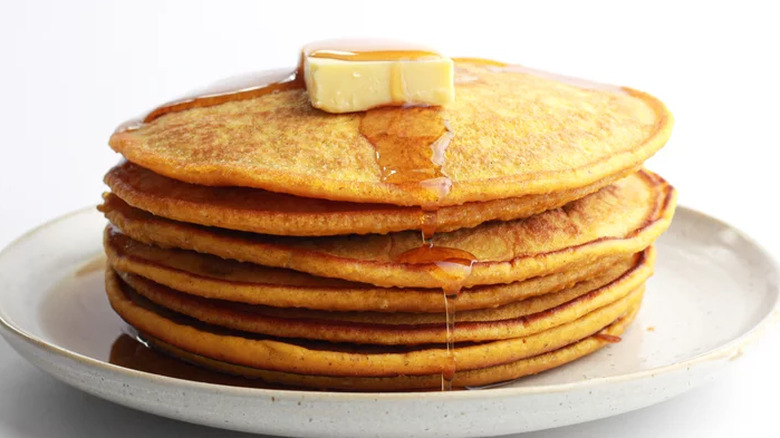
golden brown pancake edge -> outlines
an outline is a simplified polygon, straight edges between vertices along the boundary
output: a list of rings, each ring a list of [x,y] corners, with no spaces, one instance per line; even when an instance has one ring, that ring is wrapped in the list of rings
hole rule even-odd
[[[298,308],[333,311],[413,312],[441,313],[445,310],[440,289],[402,288],[387,288],[314,276],[300,272],[230,260],[186,250],[161,248],[136,241],[121,233],[111,225],[107,225],[104,237],[104,244],[109,263],[117,270],[138,275],[175,290],[205,298],[277,307]],[[462,289],[458,301],[459,311],[491,308],[549,293],[554,293],[583,281],[600,277],[615,278],[632,267],[649,261],[651,266],[656,256],[650,247],[642,252],[628,256],[606,257],[556,273],[507,284],[488,285]]]
[[[478,257],[470,276],[463,283],[464,287],[489,284],[508,283],[560,271],[576,264],[588,263],[608,255],[629,255],[645,249],[668,227],[674,212],[676,193],[662,178],[643,170],[561,208],[517,221],[488,223],[478,227],[437,235],[435,244],[467,251]],[[431,288],[441,287],[441,281],[430,274],[433,265],[394,263],[394,255],[419,246],[419,236],[412,232],[383,235],[324,237],[316,238],[279,237],[241,233],[172,221],[154,216],[132,207],[115,197],[108,196],[101,208],[112,223],[133,239],[162,246],[187,249],[268,266],[289,268],[319,276],[337,278],[382,286],[424,287]]]
[[[301,374],[340,376],[384,377],[402,375],[420,375],[441,373],[449,353],[442,347],[423,349],[398,350],[394,348],[383,353],[375,346],[370,346],[369,354],[351,347],[348,351],[311,348],[301,344],[269,338],[249,338],[232,334],[219,334],[200,329],[192,325],[179,323],[160,315],[148,305],[139,305],[137,296],[133,298],[110,269],[106,276],[106,289],[112,307],[126,322],[140,331],[182,349],[218,360],[251,367]],[[580,340],[606,327],[641,301],[643,287],[572,322],[525,337],[456,347],[453,353],[459,370],[463,371],[504,364],[551,351]],[[325,343],[331,348],[343,348],[351,344]]]
[[[441,386],[441,374],[419,376],[402,375],[391,377],[337,377],[296,374],[252,368],[219,361],[185,351],[145,334],[142,338],[154,348],[179,359],[230,376],[240,376],[300,388],[311,388],[321,390],[356,391],[400,391],[439,390]],[[582,340],[550,352],[505,364],[476,370],[455,372],[453,388],[477,387],[510,381],[558,367],[592,353],[606,346],[610,342],[593,335]],[[626,330],[638,311],[638,304],[599,333],[611,336],[620,336]]]
[[[434,344],[446,339],[445,317],[443,313],[433,314],[359,312],[335,312],[272,308],[261,306],[251,306],[196,297],[170,289],[135,275],[117,272],[122,281],[136,293],[159,306],[196,319],[204,323],[240,331],[284,338],[293,338],[380,345],[405,345]],[[642,285],[652,272],[652,263],[647,259],[616,277],[600,278],[584,281],[568,289],[531,298],[496,308],[457,312],[457,329],[453,334],[455,342],[481,342],[527,336],[573,321],[628,294]],[[450,304],[457,306],[457,300]]]
[[[417,207],[403,207],[390,204],[340,202],[309,198],[242,187],[217,187],[189,184],[159,175],[130,162],[125,162],[109,170],[104,179],[112,193],[130,205],[158,216],[178,221],[227,229],[264,234],[294,236],[322,236],[352,234],[385,234],[391,232],[421,229],[421,210]],[[442,207],[436,210],[436,232],[444,232],[473,227],[485,222],[495,220],[507,221],[527,217],[558,207],[587,195],[631,173],[636,169],[630,169],[579,188],[543,194]]]

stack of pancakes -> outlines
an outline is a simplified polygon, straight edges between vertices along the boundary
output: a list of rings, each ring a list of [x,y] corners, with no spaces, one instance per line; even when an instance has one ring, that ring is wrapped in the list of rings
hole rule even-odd
[[[111,189],[100,208],[110,221],[104,233],[109,263],[105,282],[112,307],[152,346],[181,359],[216,370],[299,387],[348,390],[441,389],[443,372],[455,387],[488,385],[559,366],[614,342],[636,315],[655,258],[652,242],[668,227],[674,210],[675,190],[658,176],[642,168],[642,163],[665,143],[671,130],[671,116],[659,101],[638,91],[583,82],[486,61],[464,60],[456,63],[456,102],[443,108],[385,108],[336,116],[311,108],[304,89],[293,85],[262,94],[259,89],[186,100],[157,110],[154,117],[116,132],[109,143],[128,160],[108,172],[105,181]]]

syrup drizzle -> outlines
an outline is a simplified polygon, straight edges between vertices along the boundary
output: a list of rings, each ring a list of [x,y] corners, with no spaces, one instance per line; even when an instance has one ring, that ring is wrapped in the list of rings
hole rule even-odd
[[[375,148],[382,181],[408,191],[425,193],[430,205],[435,206],[451,192],[453,182],[444,169],[446,151],[455,134],[445,118],[441,107],[403,106],[404,102],[397,100],[392,106],[377,108],[364,112],[360,125],[360,132]],[[441,57],[436,52],[414,46],[387,42],[341,40],[311,44],[303,48],[298,68],[292,73],[254,76],[234,84],[218,84],[198,94],[162,105],[141,118],[121,125],[116,132],[136,129],[167,114],[229,102],[251,99],[277,92],[305,89],[303,68],[306,57],[326,58],[348,61],[375,61],[420,60]],[[421,245],[403,253],[396,258],[396,262],[424,265],[429,273],[441,285],[445,308],[447,361],[442,366],[442,390],[450,390],[456,370],[454,350],[455,306],[463,284],[470,274],[477,257],[465,251],[434,245],[434,235],[438,227],[437,207],[425,207],[420,210],[419,222],[422,238]],[[395,71],[391,83],[394,98],[404,96],[400,71]]]
[[[451,192],[452,181],[444,170],[446,150],[455,135],[453,130],[443,115],[442,109],[437,107],[385,107],[366,111],[360,123],[360,132],[375,148],[377,161],[381,174],[381,181],[409,191],[425,191],[433,206]],[[442,365],[442,390],[451,390],[456,368],[454,349],[455,312],[457,299],[476,259],[474,255],[460,249],[435,246],[433,240],[438,224],[438,208],[421,208],[419,219],[422,240],[421,245],[396,256],[395,261],[400,263],[424,265],[431,276],[442,286],[445,313],[447,361]],[[342,60],[367,61],[410,60],[440,57],[436,52],[422,50],[393,50],[386,47],[343,47],[337,50],[320,46],[306,52],[307,56]],[[403,96],[399,71],[392,73],[391,88],[395,102],[401,104],[399,97]]]
[[[296,69],[291,72],[284,70],[267,71],[261,73],[244,75],[226,79],[215,83],[199,91],[159,106],[140,117],[124,122],[116,128],[115,133],[136,130],[153,121],[167,114],[185,111],[191,109],[208,107],[230,102],[253,99],[268,94],[285,91],[306,89],[303,78],[301,61]]]
[[[445,313],[446,335],[445,339],[447,358],[442,367],[442,391],[452,391],[452,383],[456,370],[456,360],[454,352],[455,340],[454,334],[455,324],[456,303],[462,289],[464,281],[468,278],[477,259],[473,254],[459,249],[439,246],[434,246],[432,239],[423,239],[422,245],[402,253],[396,257],[396,261],[402,263],[424,265],[428,273],[438,281],[442,288]]]
[[[444,170],[446,151],[455,134],[445,119],[441,107],[390,107],[370,110],[365,113],[360,125],[360,133],[374,146],[382,181],[408,191],[425,191],[433,205],[447,196],[452,188],[452,181]],[[474,255],[459,249],[434,245],[434,236],[438,226],[438,209],[429,207],[420,209],[419,223],[421,232],[421,245],[400,254],[394,260],[399,263],[422,265],[441,287],[444,301],[446,334],[445,339],[447,359],[442,365],[442,390],[451,390],[456,368],[454,349],[455,312],[457,299],[476,259]]]
[[[452,182],[443,170],[446,150],[454,136],[454,132],[443,117],[441,107],[413,107],[407,108],[385,107],[367,111],[360,122],[360,132],[376,149],[376,158],[381,174],[381,181],[398,186],[406,190],[422,190],[429,192],[430,198],[433,202],[441,200],[450,193]],[[431,218],[427,218],[425,222],[431,222]]]

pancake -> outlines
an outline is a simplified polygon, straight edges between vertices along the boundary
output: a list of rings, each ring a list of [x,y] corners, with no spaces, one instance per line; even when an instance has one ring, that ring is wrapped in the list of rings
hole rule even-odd
[[[389,377],[401,375],[417,375],[440,374],[451,361],[448,350],[439,345],[419,346],[373,346],[273,338],[234,331],[203,324],[186,317],[171,313],[141,297],[119,279],[109,267],[106,277],[106,289],[112,307],[125,321],[138,330],[183,350],[214,359],[248,367],[299,374],[351,377]],[[480,343],[464,343],[457,345],[452,354],[460,372],[505,364],[552,351],[580,340],[606,327],[640,302],[643,292],[641,288],[574,321],[526,337]]]
[[[255,379],[294,387],[327,390],[356,391],[385,391],[438,390],[441,386],[441,374],[418,376],[401,375],[392,377],[338,377],[295,374],[247,367],[216,360],[188,352],[173,346],[144,333],[143,338],[151,347],[189,363],[226,374],[218,383],[235,385],[256,386]],[[553,351],[528,358],[501,365],[470,371],[456,372],[452,383],[454,388],[477,387],[505,382],[560,366],[594,352],[610,342],[598,335],[620,336],[633,320],[638,310],[638,302],[624,315],[598,333]],[[245,381],[229,380],[233,376],[241,376],[249,378]],[[119,363],[133,367],[134,363]],[[209,375],[209,381],[215,379]]]
[[[421,229],[423,225],[420,208],[402,207],[389,204],[363,204],[307,198],[255,189],[236,187],[212,187],[185,183],[159,175],[130,162],[125,162],[110,170],[104,180],[114,194],[132,206],[159,216],[179,221],[234,230],[276,235],[317,236],[348,234],[384,234],[389,232]],[[571,201],[584,197],[624,175],[617,174],[580,188],[539,195],[529,195],[517,198],[501,199],[484,202],[472,202],[461,205],[440,208],[436,212],[435,228],[438,233],[473,227],[487,221],[498,220],[506,221],[525,217],[561,206]]]
[[[247,332],[285,338],[297,338],[340,342],[393,345],[435,344],[446,338],[445,314],[436,314],[357,312],[332,312],[245,305],[225,301],[205,299],[176,291],[133,274],[118,272],[120,278],[138,294],[160,306],[209,324]],[[626,295],[641,286],[651,274],[652,266],[648,259],[615,278],[598,278],[582,282],[568,289],[531,298],[496,308],[457,312],[457,329],[453,334],[453,342],[479,342],[528,336],[575,320]],[[458,301],[453,302],[457,309]]]
[[[353,202],[435,206],[456,205],[578,189],[637,167],[667,142],[673,119],[661,102],[641,91],[565,80],[518,67],[470,60],[456,63],[456,100],[444,107],[427,109],[384,108],[349,114],[328,114],[310,107],[305,89],[281,90],[255,98],[165,114],[145,124],[116,132],[110,139],[111,147],[132,162],[175,180],[201,185],[250,187],[313,198]],[[406,130],[405,136],[413,136],[421,113],[442,121],[450,138],[441,170],[452,182],[452,189],[445,198],[417,184],[396,184],[389,180],[383,169],[396,167],[377,159],[377,142],[360,133],[365,125],[395,117],[402,119],[398,129]]]
[[[514,282],[559,272],[609,256],[627,256],[646,249],[668,226],[674,211],[675,191],[663,179],[647,171],[641,171],[561,208],[549,211],[524,219],[507,222],[490,222],[474,228],[436,234],[434,241],[437,246],[453,248],[473,254],[476,259],[471,273],[463,282],[463,287]],[[401,232],[384,235],[346,236],[310,238],[261,235],[232,231],[168,220],[131,207],[115,196],[108,194],[100,208],[111,222],[133,239],[161,246],[193,250],[235,260],[251,262],[266,266],[288,268],[324,277],[330,277],[382,286],[437,288],[443,287],[434,263],[408,264],[395,261],[404,252],[420,246],[419,233]]]
[[[314,276],[300,272],[223,259],[215,256],[177,249],[166,249],[138,242],[121,233],[112,225],[107,225],[104,237],[104,244],[109,263],[117,270],[139,275],[176,290],[206,298],[277,307],[296,307],[334,311],[427,312],[445,312],[441,289],[399,288],[384,288],[365,284]],[[584,280],[608,282],[639,265],[653,265],[655,254],[651,247],[641,253],[628,256],[607,257],[561,272],[514,283],[483,286],[462,289],[457,306],[460,311],[495,307],[564,289]]]

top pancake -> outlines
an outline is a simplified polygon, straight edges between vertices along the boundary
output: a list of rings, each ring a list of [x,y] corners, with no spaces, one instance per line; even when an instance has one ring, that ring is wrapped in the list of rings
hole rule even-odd
[[[121,131],[113,135],[109,144],[129,160],[169,178],[202,185],[251,187],[306,197],[355,202],[390,203],[400,205],[444,206],[576,189],[638,166],[664,144],[671,130],[671,116],[661,102],[639,91],[563,80],[518,68],[478,62],[458,62],[456,70],[456,101],[440,110],[454,136],[446,150],[442,171],[454,182],[448,195],[441,199],[429,190],[384,182],[375,147],[360,132],[361,121],[367,113],[328,114],[310,107],[305,90],[297,89],[277,92],[254,98],[166,114],[136,129]]]

